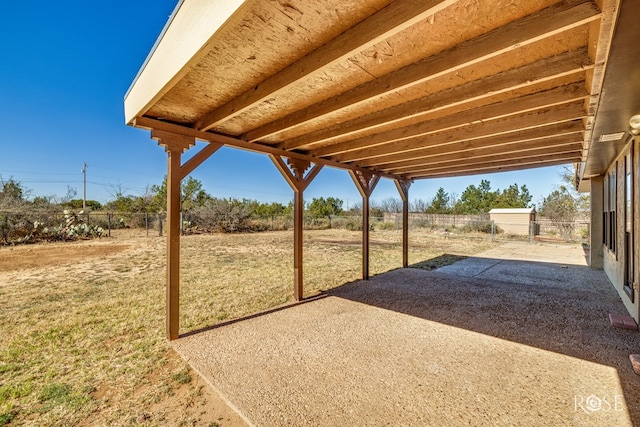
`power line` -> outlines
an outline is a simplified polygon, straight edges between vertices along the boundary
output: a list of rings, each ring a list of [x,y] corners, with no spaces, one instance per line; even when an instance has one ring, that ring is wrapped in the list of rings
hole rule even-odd
[[[39,172],[31,171],[22,171],[10,170],[2,169],[0,172],[5,173],[15,173],[33,175],[45,175],[69,176],[73,176],[76,174],[72,173],[50,172],[46,172],[38,171]]]

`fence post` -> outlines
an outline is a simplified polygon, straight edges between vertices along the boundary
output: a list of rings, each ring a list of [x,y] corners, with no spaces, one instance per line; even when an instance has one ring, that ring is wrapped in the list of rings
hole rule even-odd
[[[535,227],[535,223],[534,221],[530,221],[529,228],[529,243],[532,244],[534,240]]]
[[[149,223],[148,212],[145,212],[145,221],[146,237],[149,237]]]
[[[159,237],[162,237],[163,233],[162,224],[162,214],[160,213],[158,213],[158,221]]]
[[[491,220],[491,241],[494,242],[496,241],[496,236],[495,221],[493,220]]]
[[[111,213],[107,213],[107,217],[108,233],[108,237],[111,237]]]

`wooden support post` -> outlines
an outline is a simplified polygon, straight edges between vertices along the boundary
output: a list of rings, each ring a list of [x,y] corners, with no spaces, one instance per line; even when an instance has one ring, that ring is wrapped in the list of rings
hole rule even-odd
[[[362,230],[363,234],[362,239],[362,275],[364,280],[369,280],[369,235],[370,231],[369,212],[369,207],[370,196],[378,182],[379,182],[380,176],[360,171],[354,171],[350,170],[349,173],[362,197]]]
[[[195,138],[161,131],[152,130],[151,137],[158,141],[159,145],[164,147],[168,157],[167,186],[167,273],[166,296],[166,332],[168,340],[173,340],[179,338],[179,298],[180,278],[179,274],[180,264],[180,223],[181,181],[183,177],[181,171],[181,156],[184,151],[195,144]]]
[[[409,217],[409,201],[408,194],[409,188],[412,182],[409,180],[400,180],[396,179],[394,181],[399,192],[403,202],[402,221],[402,268],[408,268],[408,239]]]
[[[307,161],[295,159],[288,159],[286,164],[282,157],[271,154],[270,157],[275,165],[282,174],[289,184],[294,192],[294,297],[297,302],[303,299],[303,224],[304,204],[303,193],[306,188],[317,175],[323,166],[315,163],[313,167],[305,176],[305,171],[310,167],[311,163]]]
[[[367,194],[367,196],[363,196],[362,211],[362,258],[362,276],[364,280],[369,280],[370,272],[369,266],[370,254],[370,198]]]
[[[294,191],[294,274],[294,299],[297,301],[302,301],[304,292],[303,287],[303,221],[304,210],[303,191]]]

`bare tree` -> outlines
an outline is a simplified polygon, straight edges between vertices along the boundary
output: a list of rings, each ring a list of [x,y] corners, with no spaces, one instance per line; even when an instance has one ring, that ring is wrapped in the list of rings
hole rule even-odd
[[[401,212],[403,207],[403,203],[401,199],[394,197],[389,197],[384,199],[383,199],[378,203],[378,207],[384,212],[394,213]]]
[[[422,213],[427,211],[430,205],[431,204],[427,201],[423,199],[416,199],[411,203],[411,208],[409,209],[413,212],[420,212]]]

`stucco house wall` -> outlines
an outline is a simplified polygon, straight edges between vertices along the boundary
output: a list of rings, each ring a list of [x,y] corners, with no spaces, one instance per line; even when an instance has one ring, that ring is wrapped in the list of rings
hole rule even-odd
[[[603,264],[604,270],[615,288],[618,292],[628,311],[640,323],[640,293],[638,275],[638,267],[640,262],[639,237],[639,211],[638,207],[640,202],[638,189],[640,184],[639,155],[639,137],[630,142],[608,169],[607,174],[614,170],[616,171],[616,224],[615,231],[616,237],[615,252],[609,249],[606,244],[602,243]],[[626,226],[625,169],[625,156],[632,151],[632,198],[633,202],[632,207],[633,225],[632,223],[633,255],[634,270],[632,279],[633,299],[625,289],[626,256],[625,233]]]

